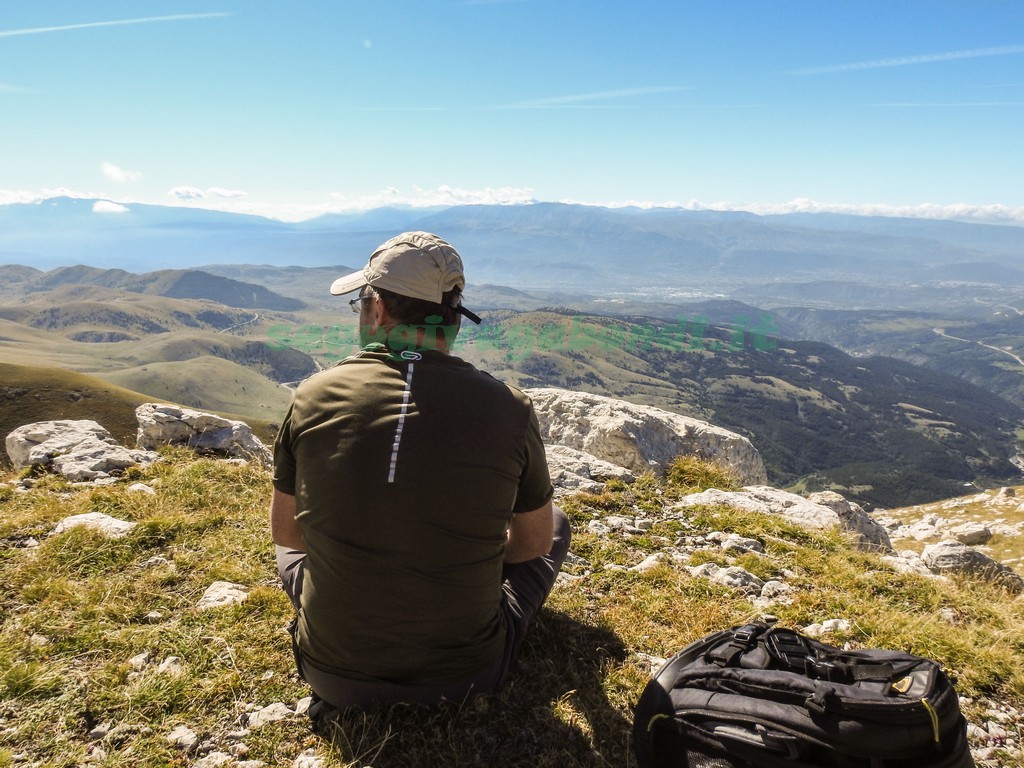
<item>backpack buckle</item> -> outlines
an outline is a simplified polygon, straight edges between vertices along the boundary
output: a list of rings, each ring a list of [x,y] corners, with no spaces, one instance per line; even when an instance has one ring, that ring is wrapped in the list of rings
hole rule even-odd
[[[748,649],[753,647],[756,642],[757,638],[763,630],[757,631],[759,628],[754,625],[746,625],[736,630],[733,635],[733,641],[738,645],[740,645]]]
[[[805,659],[806,666],[805,671],[808,677],[819,680],[824,680],[830,682],[836,681],[836,678],[842,677],[840,668],[837,664],[808,655]]]
[[[816,663],[812,648],[803,636],[791,630],[774,629],[765,635],[764,641],[765,647],[772,658],[789,668],[803,671],[811,664]]]

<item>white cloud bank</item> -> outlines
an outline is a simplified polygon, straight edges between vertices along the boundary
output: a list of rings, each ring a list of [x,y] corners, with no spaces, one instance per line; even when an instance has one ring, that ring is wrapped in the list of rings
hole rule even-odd
[[[107,200],[97,200],[92,207],[93,213],[110,214],[126,213],[130,211],[129,207]]]
[[[863,204],[849,204],[823,203],[804,198],[800,198],[780,203],[745,203],[725,202],[705,203],[695,200],[683,203],[675,202],[618,201],[614,202],[582,203],[612,208],[623,207],[636,207],[644,209],[663,208],[672,208],[697,211],[746,212],[767,216],[794,213],[829,213],[864,216],[915,218],[941,220],[956,220],[980,223],[1024,225],[1024,208],[1004,205],[939,204],[892,205],[879,203]],[[576,201],[563,200],[559,202],[572,203]]]
[[[443,185],[433,190],[414,187],[412,193],[404,193],[395,187],[390,187],[373,194],[353,197],[338,192],[330,194],[331,202],[327,204],[331,210],[325,212],[342,212],[359,211],[388,206],[429,207],[477,204],[482,205],[511,205],[535,202],[532,189],[507,187],[495,188],[485,188],[481,190],[469,190]]]
[[[128,198],[101,192],[84,193],[63,188],[47,189],[38,192],[0,189],[0,204],[30,204],[57,197],[100,200],[110,212],[113,206],[135,203],[176,205],[260,216],[283,221],[299,221],[330,213],[353,213],[387,206],[417,208],[465,205],[523,205],[541,202],[530,188],[500,187],[471,190],[444,185],[434,189],[413,188],[411,193],[392,187],[367,195],[352,195],[336,192],[320,203],[274,203],[249,200],[244,192],[217,187],[204,190],[183,185],[169,191],[170,203]],[[916,218],[1024,226],[1024,208],[998,204],[986,205],[964,204],[926,204],[909,205],[825,203],[803,198],[777,203],[744,203],[724,201],[707,203],[698,200],[657,202],[630,200],[603,201],[562,199],[556,202],[613,208],[634,207],[645,209],[663,208],[702,211],[742,211],[762,215],[774,215],[792,213],[833,213],[854,215]]]
[[[101,171],[105,177],[117,183],[121,184],[134,182],[140,180],[143,176],[142,172],[125,170],[110,162],[104,161],[101,165]]]

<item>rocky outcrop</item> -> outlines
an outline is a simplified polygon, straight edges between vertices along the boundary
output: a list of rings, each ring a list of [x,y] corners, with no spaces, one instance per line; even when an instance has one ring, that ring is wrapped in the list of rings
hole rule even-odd
[[[6,436],[5,447],[16,469],[37,465],[46,466],[73,482],[93,482],[110,478],[128,467],[150,463],[159,457],[151,451],[129,449],[116,442],[104,427],[92,420],[57,420],[33,423],[17,428]]]
[[[745,437],[707,423],[649,406],[636,405],[608,397],[554,388],[536,388],[524,390],[532,398],[544,441],[549,445],[564,446],[636,473],[664,470],[679,454],[694,455],[722,466],[744,484],[762,484],[768,481],[765,468],[759,453]]]
[[[137,443],[140,448],[153,449],[163,445],[185,445],[199,452],[258,461],[269,467],[272,460],[271,451],[253,434],[251,429],[246,423],[173,405],[146,402],[135,410],[139,425]]]
[[[892,547],[886,530],[872,519],[861,507],[832,492],[822,492],[807,498],[767,486],[749,486],[740,491],[726,491],[711,489],[686,496],[675,505],[674,509],[683,510],[698,506],[726,506],[778,516],[803,527],[814,529],[840,528],[851,533],[859,548],[892,552]]]

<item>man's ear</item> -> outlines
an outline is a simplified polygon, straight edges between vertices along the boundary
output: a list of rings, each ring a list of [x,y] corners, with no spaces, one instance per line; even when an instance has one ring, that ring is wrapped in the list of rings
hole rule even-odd
[[[374,296],[371,305],[371,311],[372,323],[375,328],[379,328],[385,325],[389,319],[389,315],[386,307],[384,303],[378,296]]]

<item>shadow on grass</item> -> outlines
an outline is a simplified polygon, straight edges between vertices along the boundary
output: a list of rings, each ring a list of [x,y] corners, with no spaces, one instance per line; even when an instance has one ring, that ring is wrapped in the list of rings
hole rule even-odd
[[[544,609],[525,640],[518,661],[505,685],[496,694],[442,707],[399,705],[366,710],[349,709],[338,714],[320,733],[330,741],[341,765],[380,768],[445,768],[449,766],[485,766],[489,768],[530,768],[624,767],[634,765],[629,740],[631,722],[626,712],[609,701],[603,683],[609,668],[621,664],[627,654],[620,640],[610,631],[585,624],[562,613]]]

